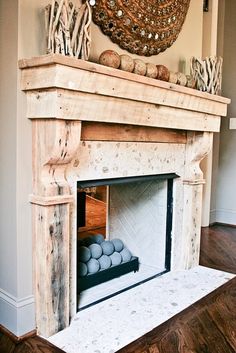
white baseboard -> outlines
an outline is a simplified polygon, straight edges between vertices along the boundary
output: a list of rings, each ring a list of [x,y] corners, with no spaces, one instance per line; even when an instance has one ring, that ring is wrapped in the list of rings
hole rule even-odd
[[[17,298],[0,288],[0,324],[2,325],[17,336],[21,336],[35,329],[35,316],[34,297],[30,296],[23,298]]]
[[[216,210],[211,210],[210,215],[210,223],[217,223],[215,222],[223,223],[231,225],[236,225],[236,211],[232,210],[222,209],[214,209]]]
[[[210,213],[210,224],[216,223],[216,210],[214,209],[215,210],[211,210]]]

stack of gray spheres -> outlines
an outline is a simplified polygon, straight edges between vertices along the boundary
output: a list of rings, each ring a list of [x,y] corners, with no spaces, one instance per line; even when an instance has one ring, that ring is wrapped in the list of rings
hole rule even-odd
[[[104,239],[103,235],[97,234],[81,240],[79,240],[78,255],[79,262],[78,263],[78,276],[83,277],[87,275],[96,273],[99,271],[108,269],[112,266],[116,266],[122,263],[131,261],[132,256],[131,252],[125,247],[123,242],[119,239],[114,239],[110,241]]]

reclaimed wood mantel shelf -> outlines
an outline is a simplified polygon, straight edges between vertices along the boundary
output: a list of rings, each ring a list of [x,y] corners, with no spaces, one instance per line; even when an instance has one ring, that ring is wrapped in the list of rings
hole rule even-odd
[[[229,99],[169,83],[106,67],[93,63],[54,54],[19,61],[19,66],[22,71],[21,86],[27,97],[27,116],[32,122],[33,148],[33,192],[30,198],[33,209],[33,239],[37,245],[34,251],[36,318],[39,333],[47,337],[69,325],[70,317],[76,313],[76,193],[78,180],[91,180],[174,173],[180,177],[175,180],[173,200],[173,213],[171,271],[190,268],[197,265],[199,261],[203,174],[200,168],[200,162],[212,148],[213,132],[219,132],[221,116],[226,116]]]
[[[42,117],[64,119],[129,124],[176,129],[204,131],[219,131],[220,116],[225,116],[229,99],[213,95],[166,82],[149,78],[77,59],[54,54],[35,58],[19,60],[19,67],[23,70],[21,89],[28,92],[28,106],[27,117],[32,118],[38,118]],[[110,97],[108,105],[107,97]],[[127,109],[127,102],[130,107]]]

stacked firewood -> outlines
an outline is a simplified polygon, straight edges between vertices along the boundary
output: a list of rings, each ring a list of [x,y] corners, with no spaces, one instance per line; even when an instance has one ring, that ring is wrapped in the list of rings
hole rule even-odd
[[[59,0],[57,1],[53,0],[45,9],[45,21],[47,37],[47,53],[55,53],[72,56],[86,60],[88,60],[91,44],[91,31],[90,27],[92,18],[89,2],[81,0],[77,1],[78,7],[67,0]]]
[[[208,57],[203,60],[192,56],[190,64],[191,66],[191,74],[196,82],[196,88],[202,91],[214,94],[219,94],[221,89],[222,75],[222,65],[223,59],[220,57]]]

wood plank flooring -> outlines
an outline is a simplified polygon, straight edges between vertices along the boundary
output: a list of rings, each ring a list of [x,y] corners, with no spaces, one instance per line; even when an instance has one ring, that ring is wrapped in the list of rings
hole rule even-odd
[[[14,338],[12,334],[8,334],[4,328],[3,330],[0,326],[0,353],[63,353],[65,352],[56,347],[43,338],[36,336],[36,334],[26,338],[18,339],[18,340]]]
[[[116,353],[236,353],[236,278],[230,281],[190,307],[132,343]],[[228,272],[236,273],[236,228],[218,225],[202,229],[200,265],[206,266]]]
[[[234,227],[219,225],[217,224],[211,227],[207,227],[202,229],[201,243],[200,263],[201,265],[213,268],[232,273],[236,273],[236,228]]]
[[[185,310],[121,350],[116,353],[236,353],[236,278],[235,278]],[[200,265],[207,266],[236,274],[236,228],[218,225],[215,225],[209,228],[204,228],[202,232]],[[0,328],[0,353],[63,353],[63,351],[53,346],[48,342],[39,337],[35,336],[18,342],[2,332]]]

